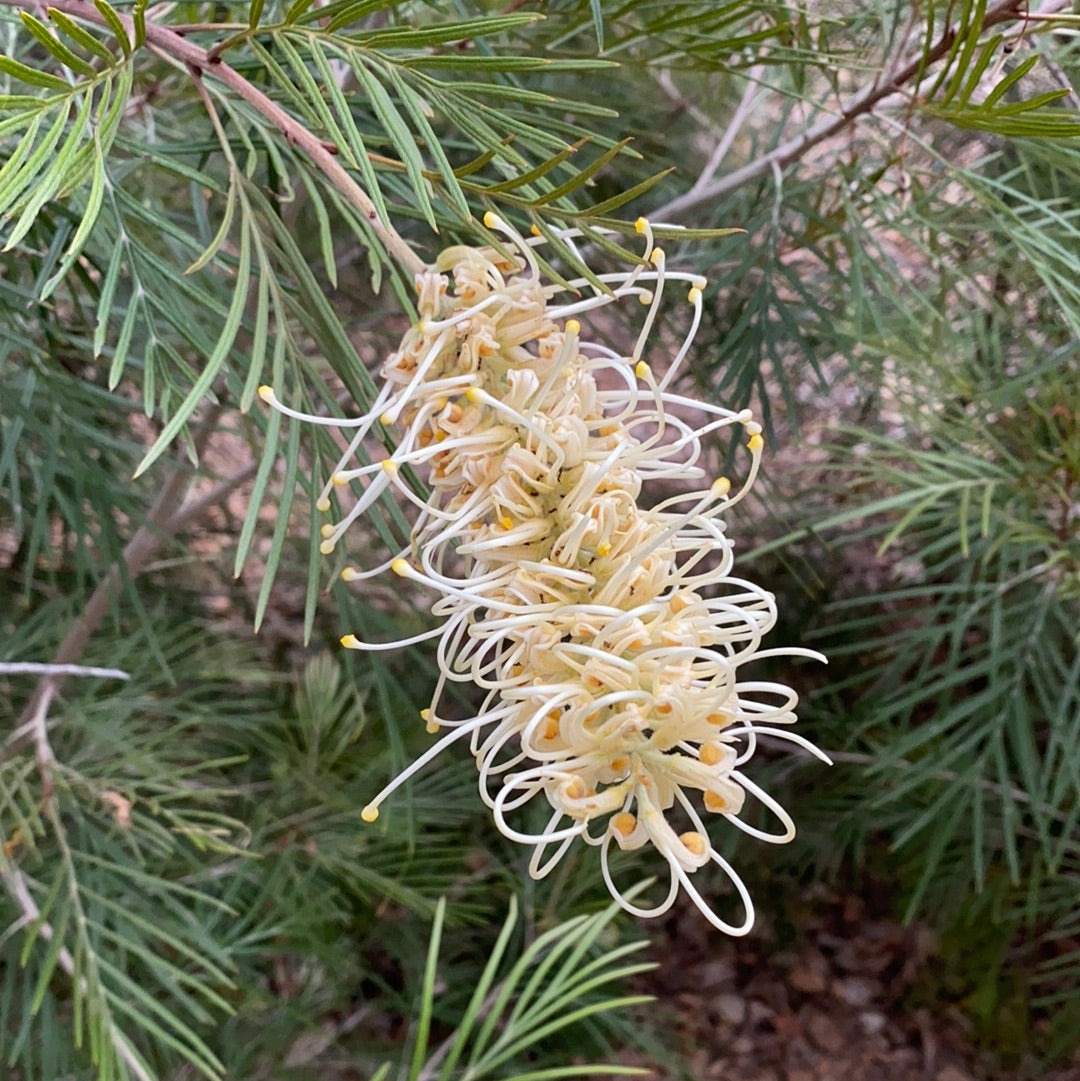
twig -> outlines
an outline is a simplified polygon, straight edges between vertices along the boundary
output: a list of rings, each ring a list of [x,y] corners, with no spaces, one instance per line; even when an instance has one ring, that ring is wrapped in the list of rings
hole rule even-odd
[[[652,218],[667,220],[684,216],[702,206],[711,203],[744,185],[785,167],[802,158],[809,150],[848,128],[861,116],[870,113],[877,104],[899,91],[907,84],[948,53],[955,39],[955,30],[950,25],[935,45],[924,55],[920,53],[906,64],[869,84],[840,106],[839,115],[827,117],[799,136],[784,143],[730,174],[697,190],[688,192],[652,212]],[[985,13],[981,29],[985,30],[995,25],[1023,17],[1025,5],[1024,0],[1003,0]]]
[[[333,152],[325,143],[233,68],[210,51],[187,39],[172,29],[146,21],[145,38],[147,43],[191,70],[211,76],[226,85],[257,112],[277,127],[289,144],[303,150],[324,175],[365,218],[375,234],[406,271],[416,275],[425,270],[425,264],[393,227],[381,219],[375,206],[368,194],[336,159]],[[94,5],[80,0],[57,0],[50,7],[67,15],[104,26],[105,19]],[[134,20],[121,13],[120,17],[130,38],[134,41]],[[28,5],[27,0],[0,0],[0,4],[25,10]]]
[[[0,676],[28,674],[39,675],[91,677],[127,680],[131,678],[129,674],[118,669],[69,664],[56,664],[33,662],[0,662]]]

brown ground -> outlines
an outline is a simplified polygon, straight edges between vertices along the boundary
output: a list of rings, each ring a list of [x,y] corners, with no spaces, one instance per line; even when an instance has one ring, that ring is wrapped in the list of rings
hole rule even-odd
[[[839,897],[822,890],[811,908],[812,913],[789,948],[779,949],[767,926],[738,941],[707,933],[691,912],[670,926],[670,939],[653,950],[660,967],[645,978],[646,988],[675,1014],[669,1045],[683,1050],[696,1081],[1020,1081],[1080,1081],[1080,1055],[1046,1070],[1034,1065],[1004,1066],[981,1048],[968,1019],[956,1007],[918,1008],[911,1004],[913,986],[934,960],[934,936],[925,926],[904,927],[890,919],[872,916],[857,896]],[[659,1080],[678,1078],[677,1071],[649,1062]]]

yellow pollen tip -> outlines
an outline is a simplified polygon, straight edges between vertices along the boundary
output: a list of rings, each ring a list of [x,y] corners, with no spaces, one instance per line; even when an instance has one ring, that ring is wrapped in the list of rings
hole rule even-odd
[[[566,785],[565,792],[566,796],[571,799],[581,799],[587,795],[587,790],[585,785],[580,778],[575,777]]]
[[[488,211],[484,214],[483,223],[488,229],[495,229],[502,223],[500,218],[493,211]]]
[[[702,293],[701,289],[695,286],[688,291],[688,301],[693,304],[700,300]]]
[[[704,795],[704,805],[706,809],[712,812],[724,812],[728,810],[728,802],[724,796],[719,793],[712,791],[706,791]]]
[[[634,815],[628,812],[620,812],[612,817],[611,822],[612,829],[625,837],[630,835],[636,827],[636,819]]]
[[[328,539],[319,544],[319,550],[322,555],[328,555],[332,554],[335,548],[336,542]]]
[[[331,505],[330,500],[326,497],[320,497],[316,502],[316,509],[320,512],[324,513],[330,510]]]
[[[500,526],[505,530],[509,531],[513,526],[513,521],[509,516],[504,516],[499,519]]]
[[[720,497],[726,496],[730,492],[731,486],[730,480],[726,477],[721,476],[714,481],[710,489],[713,495]]]
[[[408,576],[411,570],[410,565],[406,559],[399,557],[391,562],[391,570],[396,574],[400,576]]]
[[[548,720],[544,730],[543,737],[546,740],[550,740],[556,738],[559,734],[559,726],[557,721],[553,720]]]
[[[393,459],[385,459],[380,464],[382,470],[388,474],[395,474],[398,470],[398,465]]]
[[[629,766],[629,759],[625,756],[619,756],[612,760],[610,764],[613,770],[619,772],[626,770]]]
[[[426,723],[425,730],[428,734],[436,734],[440,729],[440,724],[438,721],[432,720]]]
[[[605,557],[609,555],[612,549],[611,545],[607,543],[604,543],[597,546],[597,554],[602,557]]]
[[[366,805],[361,812],[361,819],[367,823],[372,823],[376,821],[379,816],[379,812],[378,808],[372,805]]]
[[[350,582],[359,577],[359,573],[355,568],[347,567],[342,570],[340,575],[341,579],[346,582]]]
[[[329,523],[325,523],[320,528],[320,535],[325,539],[327,539],[333,535],[336,527]]]
[[[647,306],[652,303],[653,297],[653,293],[650,291],[645,291],[637,295],[639,302],[642,306]]]
[[[699,751],[699,758],[701,762],[707,765],[716,765],[723,759],[723,752],[718,744],[709,742],[702,744]]]
[[[658,246],[651,251],[649,258],[650,262],[656,265],[665,262],[665,254],[662,248]]]
[[[643,216],[639,216],[635,222],[635,229],[638,234],[642,234],[648,229],[648,220]]]
[[[392,426],[395,422],[396,418],[391,412],[387,411],[381,414],[379,418],[379,423],[386,427]]]
[[[635,368],[635,374],[639,379],[646,380],[650,373],[650,369],[647,363],[643,360],[638,362]]]
[[[763,438],[760,434],[755,433],[750,438],[747,445],[750,451],[755,454],[759,453],[763,448],[764,443]]]
[[[343,472],[337,472],[331,477],[332,484],[336,487],[341,487],[347,485],[349,482],[349,477]]]
[[[480,388],[471,385],[465,393],[465,396],[468,402],[475,404],[481,400],[483,392]]]
[[[542,232],[537,225],[534,224],[530,226],[530,232],[532,236],[537,237],[542,236]]]
[[[575,335],[579,333],[581,328],[580,322],[574,319],[568,319],[565,324],[565,332],[568,334],[573,334]]]
[[[703,856],[707,849],[705,840],[701,834],[695,831],[691,831],[680,835],[679,839],[686,848],[695,856]]]
[[[660,702],[655,707],[655,712],[665,716],[670,714],[673,708],[671,704],[667,702]]]
[[[419,711],[420,718],[426,722],[431,720],[432,713],[431,708],[424,708]]]
[[[715,712],[707,715],[706,719],[708,724],[715,726],[721,726],[729,723],[729,718],[726,714],[719,712]]]
[[[359,640],[354,634],[348,634],[340,638],[340,643],[344,648],[353,649],[358,648],[360,644]]]
[[[265,402],[272,404],[276,399],[275,393],[272,387],[268,385],[261,385],[257,392],[259,397]]]
[[[430,322],[427,320],[421,320],[416,324],[416,328],[419,333],[426,336],[430,331]]]

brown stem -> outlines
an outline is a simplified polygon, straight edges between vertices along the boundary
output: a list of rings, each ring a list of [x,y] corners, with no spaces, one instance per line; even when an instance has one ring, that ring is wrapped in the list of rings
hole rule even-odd
[[[950,25],[938,41],[925,55],[921,53],[907,63],[865,87],[843,104],[838,115],[828,117],[799,136],[784,143],[739,169],[708,185],[676,198],[650,214],[656,220],[683,217],[702,206],[711,204],[737,188],[783,168],[802,158],[812,148],[843,131],[885,99],[925,72],[930,65],[943,58],[949,51],[955,41],[955,30]],[[1004,0],[986,11],[981,30],[1023,17],[1027,6],[1025,0]]]
[[[173,29],[147,21],[145,27],[146,43],[192,70],[212,77],[225,85],[278,129],[289,144],[302,150],[323,174],[366,219],[374,233],[405,270],[415,275],[426,270],[424,262],[391,225],[382,221],[374,204],[366,192],[337,160],[333,150],[228,64],[201,46],[188,40]],[[55,0],[51,7],[73,17],[105,26],[105,20],[95,6],[82,0]],[[0,4],[26,10],[30,6],[27,0],[0,0]],[[129,16],[119,15],[130,37],[134,40],[134,22]]]

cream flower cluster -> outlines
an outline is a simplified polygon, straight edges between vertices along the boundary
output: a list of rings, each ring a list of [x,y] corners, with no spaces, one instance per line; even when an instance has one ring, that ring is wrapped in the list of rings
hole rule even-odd
[[[764,441],[752,416],[682,396],[670,388],[701,320],[703,278],[669,270],[646,219],[636,224],[647,245],[640,265],[600,277],[608,292],[583,279],[561,285],[545,280],[535,255],[540,238],[525,239],[491,213],[485,223],[508,238],[503,251],[453,246],[417,279],[419,318],[382,368],[383,386],[367,415],[347,421],[299,415],[262,387],[263,399],[290,416],[332,425],[352,437],[318,504],[328,511],[331,488],[361,493],[341,520],[323,527],[323,552],[332,552],[352,523],[389,489],[417,509],[410,545],[376,567],[346,569],[342,577],[353,582],[389,570],[437,593],[435,631],[380,646],[345,636],[346,647],[383,650],[437,636],[440,679],[431,707],[421,712],[430,733],[447,733],[362,810],[369,823],[390,792],[450,744],[467,738],[480,771],[480,790],[503,834],[532,848],[530,874],[546,876],[577,838],[599,847],[604,881],[625,909],[642,917],[668,910],[682,887],[716,928],[743,935],[753,923],[753,905],[741,878],[712,845],[705,818],[718,816],[761,840],[781,843],[795,835],[791,816],[743,772],[761,734],[788,740],[828,759],[790,729],[798,697],[782,684],[742,678],[741,665],[755,658],[809,652],[761,648],[777,617],[772,594],[732,574],[732,549],[722,517],[744,496],[758,469]],[[608,859],[612,848],[654,847],[668,867],[667,892],[652,908],[632,903],[614,881]],[[630,355],[585,338],[578,316],[628,298],[646,309]],[[648,342],[665,291],[677,282],[688,289],[692,327],[659,376]],[[741,486],[704,474],[705,441],[734,425],[746,434],[750,465]],[[710,862],[723,868],[741,899],[741,919],[720,919],[689,877]],[[443,691],[450,682],[474,683],[485,695],[476,716],[460,720],[442,714]],[[383,460],[355,466],[359,450],[376,425],[397,434],[396,450]],[[742,818],[747,795],[760,802],[779,824],[769,833]],[[530,832],[521,812],[535,801],[548,805],[546,826]],[[428,486],[424,499],[402,474],[417,468]]]

